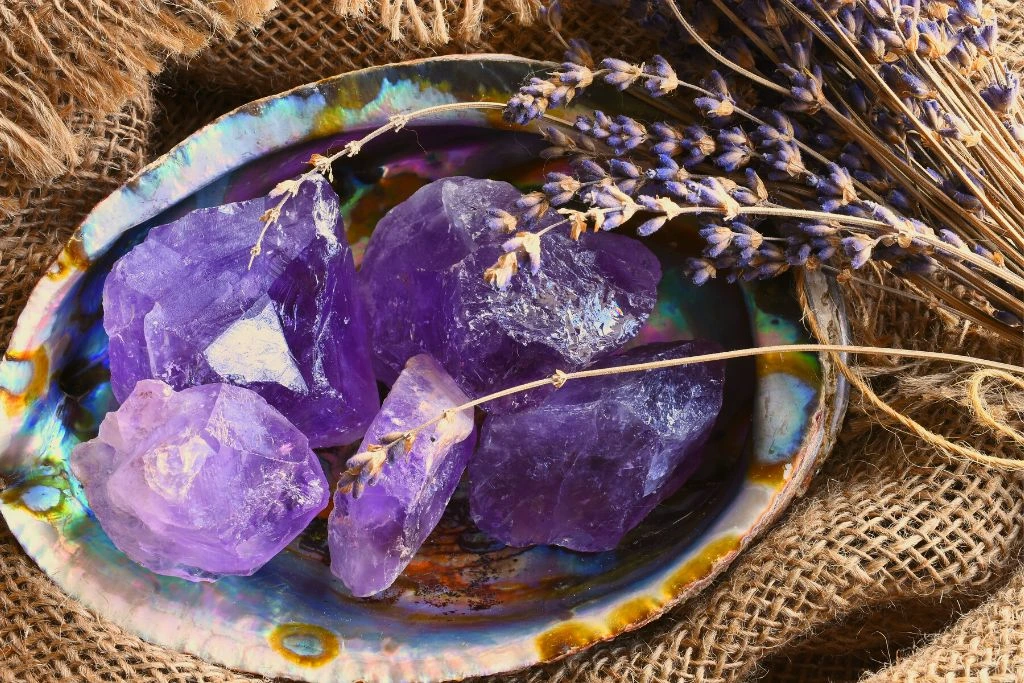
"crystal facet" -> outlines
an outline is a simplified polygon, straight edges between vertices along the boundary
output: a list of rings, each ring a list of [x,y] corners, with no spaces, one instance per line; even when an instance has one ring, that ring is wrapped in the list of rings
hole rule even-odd
[[[443,318],[445,336],[441,358],[444,365],[468,392],[476,396],[547,376],[555,370],[573,371],[587,366],[619,349],[638,333],[655,305],[661,270],[656,256],[637,239],[610,233],[586,234],[577,242],[555,231],[543,237],[543,266],[536,274],[520,271],[505,289],[495,289],[480,276],[501,254],[500,246],[483,246],[451,268],[445,284]],[[508,412],[533,403],[545,392],[534,392],[529,395],[518,394],[483,406],[490,412]]]
[[[438,522],[466,467],[476,442],[472,409],[464,409],[416,433],[411,449],[385,465],[380,481],[367,487],[359,498],[337,490],[329,522],[329,542],[332,570],[356,596],[369,596],[388,588],[401,573]],[[380,411],[369,427],[363,444],[379,444],[382,436],[416,427],[469,400],[439,364],[427,354],[411,358],[393,386]]]
[[[91,509],[114,544],[134,561],[155,572],[194,581],[213,580],[225,575],[251,575],[294,539],[328,503],[329,489],[324,473],[305,436],[256,393],[244,388],[223,384],[202,385],[177,392],[159,380],[141,380],[119,409],[105,416],[96,439],[77,445],[70,460],[74,474],[82,483]]]
[[[122,401],[140,379],[158,378],[177,388],[222,381],[255,390],[306,434],[313,447],[340,445],[359,439],[380,403],[371,369],[366,315],[356,289],[354,263],[343,232],[338,198],[325,179],[318,176],[303,183],[265,235],[260,255],[250,257],[264,224],[260,216],[279,203],[280,197],[268,197],[193,211],[175,222],[152,229],[145,240],[116,263],[104,287],[104,325],[108,335],[112,386],[116,397]]]
[[[509,209],[522,194],[508,183],[462,177],[451,177],[432,182],[392,209],[377,223],[367,247],[360,271],[360,282],[370,315],[374,365],[377,378],[388,384],[393,382],[409,358],[425,351],[438,352],[441,341],[437,316],[441,305],[443,280],[447,269],[467,256],[481,243],[502,238],[485,226],[488,208]]]
[[[535,274],[522,270],[505,290],[497,290],[483,279],[483,272],[496,261],[508,236],[486,226],[488,208],[512,210],[521,193],[507,183],[457,177],[431,182],[377,223],[359,276],[370,312],[377,378],[390,382],[408,356],[425,351],[435,356],[466,392],[476,396],[510,385],[542,377],[556,369],[575,370],[612,353],[637,333],[654,307],[661,266],[653,253],[636,239],[610,233],[588,234],[576,243],[557,229],[545,234],[542,241],[543,268]],[[520,397],[486,405],[488,410],[505,410],[523,405]],[[549,211],[533,228],[552,224],[561,217]]]
[[[724,363],[702,363],[693,365],[573,380],[537,406],[516,413],[488,416],[481,431],[480,443],[469,467],[471,512],[476,525],[502,542],[517,547],[539,544],[554,544],[581,551],[602,551],[611,549],[662,500],[675,491],[701,463],[701,448],[712,428],[723,403]],[[635,348],[596,366],[606,367],[655,361],[720,351],[714,343],[695,341],[656,344]]]

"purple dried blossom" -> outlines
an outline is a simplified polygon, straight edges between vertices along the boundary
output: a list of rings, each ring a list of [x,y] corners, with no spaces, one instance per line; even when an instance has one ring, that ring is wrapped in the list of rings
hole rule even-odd
[[[633,64],[620,59],[612,58],[607,58],[601,61],[600,67],[607,71],[603,78],[605,82],[620,90],[624,90],[631,86],[643,75],[643,71],[639,65]]]
[[[823,89],[823,76],[820,66],[814,65],[808,70],[800,71],[787,64],[781,64],[780,69],[791,80],[790,94],[792,98],[782,105],[789,111],[816,114],[827,102]]]
[[[694,102],[698,109],[706,116],[710,118],[725,118],[731,116],[735,110],[735,101],[731,95],[728,85],[722,75],[717,71],[712,71],[702,84],[708,95],[696,98]]]
[[[652,59],[651,63],[646,65],[643,70],[645,77],[645,87],[652,96],[658,97],[672,92],[678,88],[680,83],[675,71],[667,61],[661,55],[655,55]]]
[[[651,139],[654,143],[651,150],[657,155],[674,156],[681,153],[684,149],[683,144],[683,135],[679,130],[668,124],[663,122],[658,122],[651,125]]]
[[[727,172],[732,173],[745,166],[750,162],[753,152],[753,145],[745,132],[739,126],[720,130],[717,139],[721,152],[715,159],[715,164]]]
[[[575,178],[564,173],[555,172],[547,174],[546,179],[547,182],[543,185],[543,192],[548,195],[551,206],[560,206],[565,204],[572,200],[581,187],[581,183]]]
[[[986,103],[996,112],[1000,114],[1007,114],[1015,110],[1019,101],[1021,89],[1021,83],[1018,75],[1009,71],[1004,74],[1005,84],[994,82],[982,89],[980,94]]]

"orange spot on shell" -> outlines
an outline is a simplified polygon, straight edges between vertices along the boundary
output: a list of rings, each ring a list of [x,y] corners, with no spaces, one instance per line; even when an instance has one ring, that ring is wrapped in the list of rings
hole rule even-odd
[[[46,273],[46,277],[52,280],[59,280],[65,278],[71,271],[85,271],[91,262],[86,252],[80,236],[76,233],[58,255],[57,260]]]
[[[740,543],[740,536],[731,534],[713,540],[695,557],[686,562],[682,567],[666,580],[663,588],[668,595],[673,598],[681,594],[694,583],[709,576],[717,562],[721,561],[730,553],[738,550]]]
[[[790,462],[782,462],[780,463],[756,463],[752,464],[748,473],[748,479],[754,482],[774,487],[779,489],[789,478],[792,467]]]
[[[658,615],[663,605],[658,601],[649,597],[641,597],[629,601],[620,605],[613,610],[608,620],[608,625],[612,633],[618,633],[646,623]]]
[[[23,410],[26,405],[39,396],[45,391],[49,377],[49,360],[44,347],[39,347],[30,352],[8,351],[5,355],[6,360],[15,362],[28,363],[31,369],[31,375],[23,391],[15,393],[0,387],[0,403],[7,415],[13,415]]]
[[[546,631],[536,638],[536,644],[542,661],[549,661],[584,648],[607,637],[609,633],[603,629],[581,621],[572,621],[560,625]]]
[[[316,625],[300,623],[285,623],[275,627],[268,637],[269,644],[276,652],[289,661],[304,666],[312,668],[321,666],[338,656],[340,649],[339,640],[333,632]]]

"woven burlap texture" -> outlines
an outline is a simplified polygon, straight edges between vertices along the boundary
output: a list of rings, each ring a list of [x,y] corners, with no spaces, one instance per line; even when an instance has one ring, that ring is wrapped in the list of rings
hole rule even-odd
[[[496,681],[737,681],[763,674],[773,681],[833,680],[1000,681],[1024,680],[1024,575],[1016,574],[1024,538],[1024,478],[947,460],[904,434],[892,434],[855,396],[839,448],[806,495],[783,520],[701,596],[646,628],[567,660]],[[431,53],[436,50],[391,44],[373,21],[358,23],[340,17],[328,3],[288,0],[268,14],[264,27],[215,42],[188,61],[175,64],[155,92],[155,104],[141,91],[119,114],[68,122],[83,135],[76,169],[58,181],[17,195],[17,211],[0,222],[0,341],[5,343],[25,296],[88,207],[136,169],[205,121],[245,100],[348,69]],[[146,643],[85,611],[40,573],[4,528],[0,540],[0,681],[258,681]],[[920,307],[900,300],[878,301],[869,290],[846,288],[858,341],[1009,357],[1020,350],[994,348],[984,339],[961,335]],[[997,452],[999,443],[980,443],[972,416],[944,389],[953,380],[941,366],[864,366],[879,393],[929,426]],[[573,5],[566,19],[566,34],[587,36],[604,53],[646,54],[652,49],[643,34],[608,16],[609,7]],[[486,20],[497,27],[475,43],[446,45],[444,51],[512,51],[540,57],[558,54],[551,37],[539,28],[523,29],[506,11],[488,7]],[[1004,17],[1004,35],[1020,36],[1024,11],[1009,0],[996,4]],[[939,376],[941,381],[918,382],[920,376]]]

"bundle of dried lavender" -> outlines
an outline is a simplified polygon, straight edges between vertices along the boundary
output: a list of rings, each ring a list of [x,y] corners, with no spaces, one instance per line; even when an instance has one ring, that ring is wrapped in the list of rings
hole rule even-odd
[[[572,130],[548,126],[549,154],[570,156],[573,174],[552,173],[542,192],[523,197],[520,216],[495,214],[495,222],[519,233],[505,247],[539,265],[543,248],[529,223],[550,205],[560,208],[572,233],[619,227],[636,216],[638,234],[650,235],[681,214],[702,218],[703,255],[690,261],[691,276],[699,283],[720,275],[731,280],[769,278],[793,268],[826,268],[847,280],[868,263],[899,276],[914,295],[1019,344],[1024,342],[1024,129],[1019,108],[1020,81],[996,56],[997,27],[991,10],[971,0],[664,0],[665,11],[683,42],[696,43],[712,62],[704,72],[689,46],[686,71],[659,55],[641,65],[610,58],[596,64],[583,42],[567,42],[564,62],[544,78],[532,78],[506,106],[506,117],[520,124],[539,118],[599,79],[642,98],[655,99],[666,120],[646,123],[607,111],[578,117]],[[496,284],[507,280],[518,261],[505,257],[487,274]],[[560,9],[556,1],[544,13],[558,38]]]

